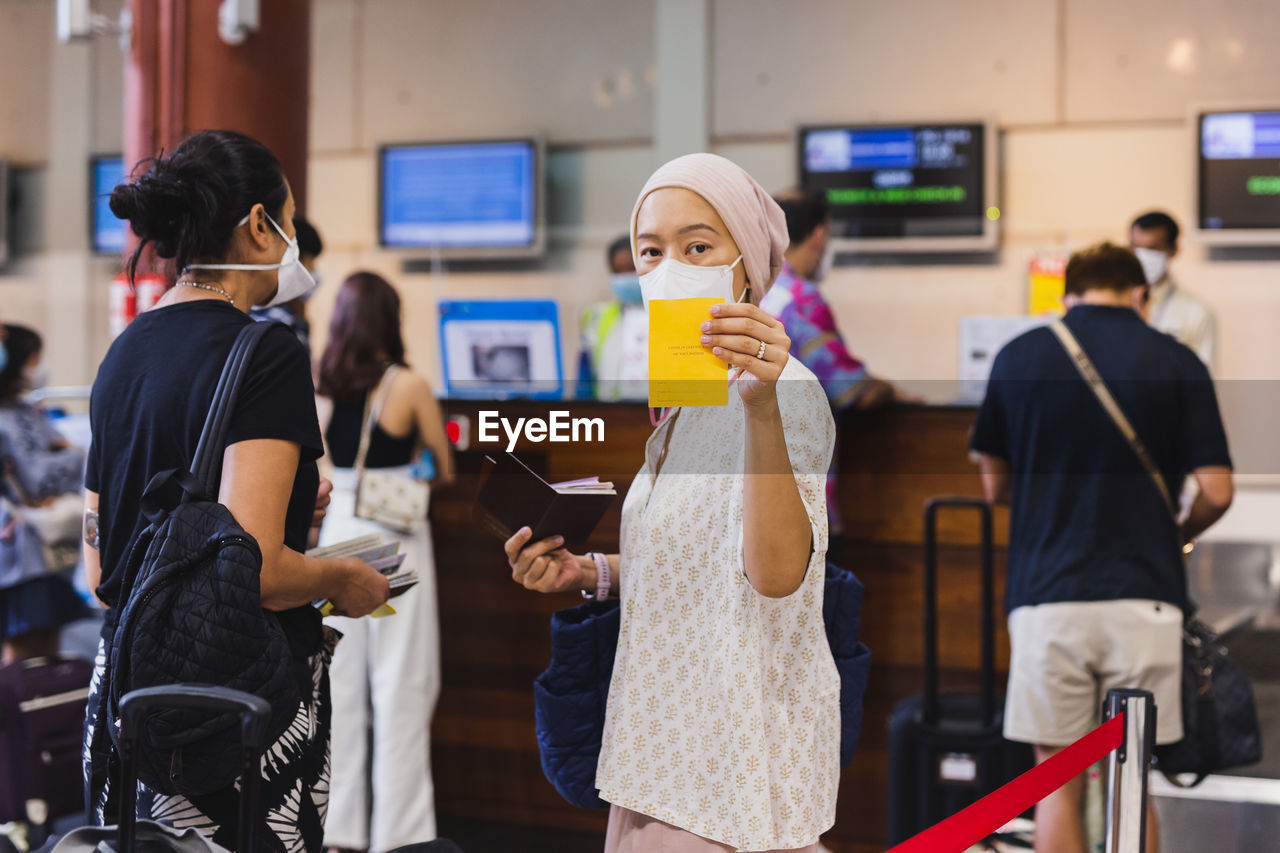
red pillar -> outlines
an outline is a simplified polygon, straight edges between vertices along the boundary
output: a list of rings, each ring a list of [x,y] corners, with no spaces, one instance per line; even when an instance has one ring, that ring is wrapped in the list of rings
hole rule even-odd
[[[171,150],[184,136],[203,129],[231,129],[263,141],[280,159],[295,195],[299,212],[305,211],[310,71],[310,0],[260,0],[260,28],[239,45],[227,45],[218,34],[218,9],[222,0],[127,0],[133,15],[133,45],[125,67],[124,111],[124,159],[127,167],[162,150]]]

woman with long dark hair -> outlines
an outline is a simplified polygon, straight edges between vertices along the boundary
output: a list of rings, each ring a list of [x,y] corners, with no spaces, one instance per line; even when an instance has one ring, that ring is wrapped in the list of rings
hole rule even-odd
[[[419,583],[393,600],[396,615],[375,621],[333,617],[328,622],[345,636],[333,659],[333,732],[342,749],[334,753],[326,841],[332,848],[383,851],[435,838],[434,793],[430,771],[429,726],[441,680],[434,560],[429,526],[425,517],[413,521],[408,531],[394,531],[356,515],[360,468],[357,457],[365,433],[363,469],[406,478],[413,477],[413,462],[425,448],[435,461],[435,482],[452,480],[452,457],[439,405],[427,381],[407,367],[401,329],[400,298],[390,283],[372,272],[356,272],[341,284],[318,372],[318,405],[334,470],[332,502],[322,531],[321,545],[375,532],[398,538],[405,569],[417,571]],[[366,744],[371,711],[373,734],[371,762]]]
[[[26,399],[29,393],[44,384],[43,343],[39,333],[22,325],[5,325],[0,343],[6,354],[0,373],[0,642],[4,643],[0,663],[57,654],[61,627],[87,613],[68,576],[78,561],[78,551],[49,547],[59,543],[45,542],[34,519],[35,513],[61,513],[62,497],[80,492],[85,457],[83,451],[74,448],[56,431],[45,413]],[[74,515],[67,518],[74,534]]]
[[[261,143],[232,131],[205,131],[187,138],[170,153],[140,163],[134,180],[116,187],[109,198],[112,212],[129,223],[141,242],[127,265],[131,277],[146,246],[173,262],[178,280],[154,308],[136,318],[114,342],[99,369],[90,400],[92,439],[86,475],[85,562],[89,583],[108,611],[90,696],[86,753],[89,808],[98,822],[115,821],[110,745],[97,709],[107,646],[128,590],[121,589],[128,546],[147,522],[139,507],[148,482],[160,471],[189,469],[225,361],[253,305],[275,305],[306,295],[314,284],[300,263],[293,230],[294,198],[278,159]],[[303,693],[293,724],[263,756],[261,791],[265,821],[257,830],[261,850],[311,851],[320,849],[328,789],[329,713],[328,661],[338,637],[323,626],[313,600],[326,598],[352,617],[369,613],[388,598],[387,578],[357,559],[318,559],[304,556],[317,505],[320,480],[316,463],[322,452],[308,353],[287,328],[277,324],[264,335],[250,363],[231,417],[222,463],[219,500],[256,541],[262,554],[260,588],[262,608],[277,613]],[[231,787],[198,797],[167,796],[139,784],[138,816],[195,828],[226,848],[237,839],[237,793]]]

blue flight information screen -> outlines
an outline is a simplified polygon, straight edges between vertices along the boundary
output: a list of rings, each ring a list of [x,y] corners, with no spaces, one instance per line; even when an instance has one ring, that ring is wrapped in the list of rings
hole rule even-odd
[[[1249,229],[1280,229],[1280,111],[1252,112],[1209,113],[1200,116],[1199,201],[1200,228],[1208,230]]]
[[[93,159],[91,167],[93,192],[91,212],[92,243],[94,251],[100,253],[122,253],[125,248],[128,226],[127,222],[116,217],[109,207],[109,197],[114,188],[124,180],[123,159],[118,157],[101,157]]]
[[[496,142],[391,146],[383,149],[381,167],[381,241],[384,246],[412,248],[512,248],[534,245],[536,230],[536,147],[532,141]]]
[[[839,237],[880,238],[971,236],[983,234],[985,211],[985,128],[980,124],[816,127],[802,129],[800,156],[801,184],[805,190],[825,197],[830,205],[832,234]]]

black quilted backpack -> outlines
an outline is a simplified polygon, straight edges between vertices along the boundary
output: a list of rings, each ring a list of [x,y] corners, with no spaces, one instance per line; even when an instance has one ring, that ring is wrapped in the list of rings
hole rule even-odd
[[[261,553],[257,542],[237,523],[228,509],[217,502],[222,455],[236,397],[257,344],[273,324],[252,322],[239,333],[219,380],[190,471],[170,470],[157,474],[147,486],[141,506],[149,523],[131,544],[104,683],[108,727],[115,747],[120,749],[119,698],[135,689],[174,684],[212,685],[242,690],[267,700],[272,707],[267,743],[272,743],[292,724],[303,696],[286,637],[276,614],[262,608],[260,592]],[[137,735],[138,779],[160,793],[196,796],[231,786],[241,771],[238,714],[175,708],[157,711],[146,717]]]

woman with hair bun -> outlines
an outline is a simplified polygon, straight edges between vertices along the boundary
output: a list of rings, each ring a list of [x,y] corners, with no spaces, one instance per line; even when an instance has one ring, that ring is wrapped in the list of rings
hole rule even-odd
[[[91,441],[86,474],[86,570],[90,586],[108,611],[91,690],[86,736],[87,802],[96,823],[115,822],[109,739],[97,713],[105,656],[122,601],[122,575],[127,547],[146,523],[139,506],[146,484],[160,471],[189,467],[224,363],[253,306],[281,304],[306,294],[315,285],[299,261],[293,229],[294,198],[279,162],[260,142],[231,131],[204,131],[187,138],[170,153],[139,163],[136,179],[112,190],[111,211],[128,222],[141,241],[126,265],[132,278],[145,246],[173,262],[177,285],[115,340],[100,367],[91,395]],[[321,848],[328,793],[329,757],[329,661],[338,635],[323,626],[313,600],[329,598],[339,611],[354,617],[368,614],[388,598],[388,580],[359,559],[315,559],[304,555],[312,527],[319,523],[326,502],[315,461],[323,454],[308,353],[282,324],[268,331],[255,353],[231,417],[218,497],[262,551],[261,606],[278,614],[303,693],[293,725],[263,755],[261,795],[265,821],[256,831],[262,850],[311,851]],[[138,784],[138,816],[195,828],[221,846],[233,848],[237,834],[237,793],[231,788],[198,797],[167,796]]]

